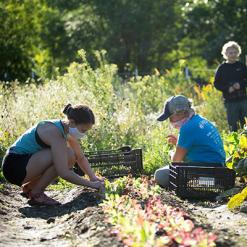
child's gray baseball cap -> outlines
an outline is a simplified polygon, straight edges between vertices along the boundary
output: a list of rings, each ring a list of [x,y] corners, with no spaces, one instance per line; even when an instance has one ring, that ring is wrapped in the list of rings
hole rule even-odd
[[[170,117],[172,115],[178,112],[182,111],[186,111],[191,109],[191,102],[185,96],[181,95],[175,95],[177,96],[173,96],[167,99],[164,105],[163,113],[157,118],[157,121],[163,121]]]

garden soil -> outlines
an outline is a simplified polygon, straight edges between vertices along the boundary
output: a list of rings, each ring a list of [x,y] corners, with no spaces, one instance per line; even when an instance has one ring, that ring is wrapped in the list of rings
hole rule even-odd
[[[101,200],[93,190],[79,188],[77,187],[70,190],[60,191],[48,191],[48,195],[60,201],[62,205],[53,207],[41,206],[29,206],[26,199],[20,195],[20,191],[17,187],[9,185],[4,185],[4,189],[0,191],[0,247],[11,246],[26,247],[33,246],[62,246],[64,247],[79,246],[87,247],[92,246],[105,247],[124,246],[112,232],[112,226],[106,221],[106,217],[99,205]],[[166,203],[176,207],[181,208],[188,213],[188,217],[192,219],[196,226],[201,226],[205,229],[213,232],[218,235],[217,246],[226,246],[247,247],[247,214],[243,212],[232,213],[227,208],[225,204],[221,204],[209,202],[189,202],[178,198],[166,191],[163,192],[162,198]]]

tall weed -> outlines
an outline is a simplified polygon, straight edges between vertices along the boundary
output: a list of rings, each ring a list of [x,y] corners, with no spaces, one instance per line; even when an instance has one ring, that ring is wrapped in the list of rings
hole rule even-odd
[[[212,87],[199,89],[190,81],[186,81],[180,67],[167,72],[162,76],[157,70],[154,75],[131,78],[125,83],[117,76],[117,65],[107,63],[105,59],[105,51],[96,52],[95,56],[98,60],[98,68],[92,68],[87,61],[85,53],[82,49],[79,53],[82,62],[74,62],[68,68],[67,73],[52,80],[46,81],[39,85],[32,83],[21,85],[17,82],[12,83],[11,89],[6,89],[1,84],[0,107],[1,116],[0,125],[0,156],[2,156],[8,147],[20,135],[27,129],[43,119],[60,119],[65,117],[62,113],[63,107],[69,102],[73,104],[85,104],[91,107],[96,117],[96,127],[88,133],[87,138],[82,141],[83,150],[110,149],[117,148],[123,145],[129,145],[142,148],[144,153],[144,165],[146,172],[151,173],[157,168],[169,162],[168,152],[170,148],[166,142],[166,135],[170,133],[170,129],[168,123],[159,123],[155,120],[162,110],[164,102],[167,98],[175,94],[182,94],[194,98],[198,112],[216,122],[221,130],[226,129],[226,122],[220,96]]]

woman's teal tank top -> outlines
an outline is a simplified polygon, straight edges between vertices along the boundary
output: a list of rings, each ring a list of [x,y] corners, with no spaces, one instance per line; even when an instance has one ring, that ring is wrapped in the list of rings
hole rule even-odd
[[[40,122],[37,125],[29,129],[21,136],[16,140],[14,144],[13,143],[9,149],[10,154],[11,153],[22,154],[33,154],[45,148],[41,146],[41,145],[37,143],[37,137],[34,135],[37,135],[36,131],[37,127],[43,124],[47,123],[51,123],[55,125],[59,130],[62,134],[65,140],[67,140],[67,135],[65,134],[63,126],[61,120],[45,120]]]

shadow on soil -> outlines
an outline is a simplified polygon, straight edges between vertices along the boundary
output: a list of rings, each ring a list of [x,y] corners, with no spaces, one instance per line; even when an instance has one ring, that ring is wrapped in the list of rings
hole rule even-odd
[[[94,192],[83,192],[71,201],[61,205],[55,206],[57,207],[51,206],[32,206],[34,207],[27,206],[23,207],[18,210],[21,214],[28,218],[41,218],[46,220],[52,217],[56,217],[60,216],[81,210],[82,210],[88,207],[96,206],[100,203],[99,202],[96,197]]]

